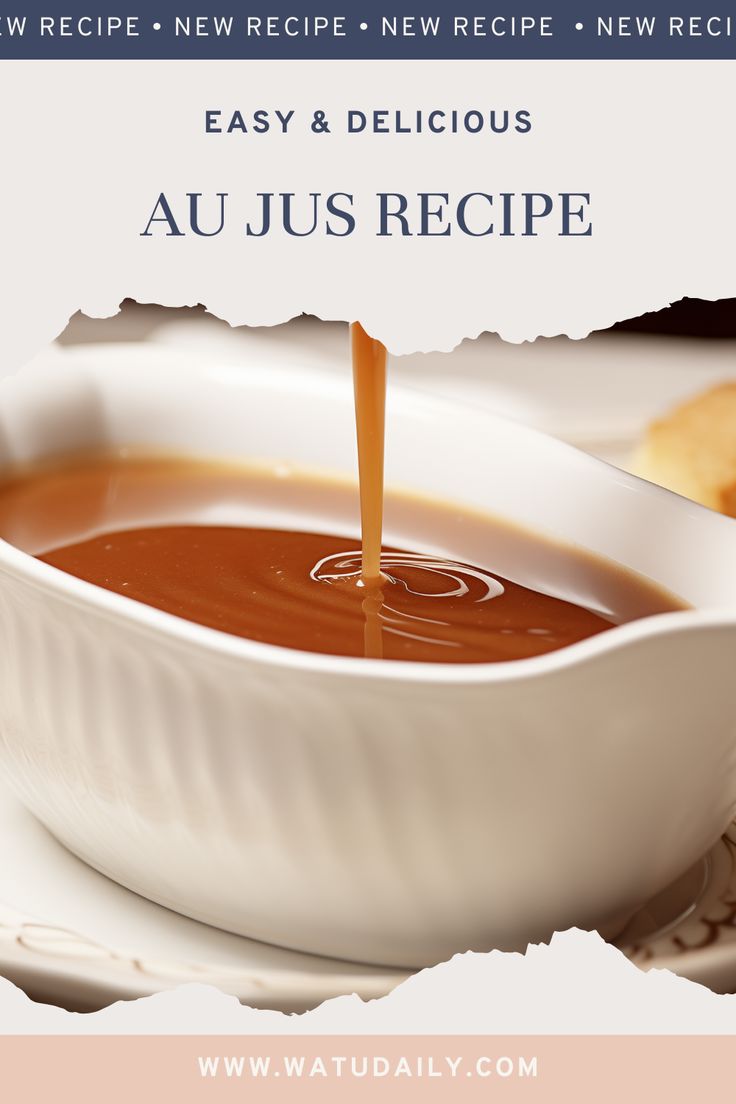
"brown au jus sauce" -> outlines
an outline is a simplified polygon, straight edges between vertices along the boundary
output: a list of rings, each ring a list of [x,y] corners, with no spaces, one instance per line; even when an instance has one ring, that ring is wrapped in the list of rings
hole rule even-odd
[[[85,456],[15,475],[0,487],[0,536],[66,573],[186,619],[252,640],[313,652],[426,662],[473,663],[520,659],[550,652],[627,621],[683,606],[678,600],[646,580],[594,556],[559,545],[478,514],[420,499],[383,493],[383,451],[386,350],[356,325],[352,332],[363,546],[355,539],[356,493],[350,485],[273,471],[184,458]],[[398,547],[381,547],[383,510]]]

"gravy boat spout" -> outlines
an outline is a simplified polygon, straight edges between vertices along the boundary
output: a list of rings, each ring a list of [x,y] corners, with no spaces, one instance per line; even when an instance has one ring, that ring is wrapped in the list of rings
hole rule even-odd
[[[389,483],[486,512],[610,559],[659,583],[694,608],[628,623],[546,656],[500,664],[432,665],[351,659],[281,649],[219,633],[94,587],[0,542],[0,765],[22,800],[59,840],[93,866],[147,898],[230,931],[307,951],[383,964],[421,967],[467,949],[519,948],[573,925],[616,932],[629,915],[694,863],[725,829],[736,807],[736,524],[522,426],[466,407],[397,388],[389,392],[387,472]],[[135,446],[274,463],[353,477],[355,458],[351,379],[309,371],[200,363],[166,350],[141,346],[87,347],[32,367],[0,387],[0,459],[4,468],[83,449]],[[409,540],[395,515],[387,518],[386,542]]]

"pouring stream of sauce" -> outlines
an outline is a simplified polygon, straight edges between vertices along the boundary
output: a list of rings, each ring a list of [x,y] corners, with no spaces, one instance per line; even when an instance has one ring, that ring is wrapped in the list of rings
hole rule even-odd
[[[351,325],[351,337],[359,472],[362,544],[362,580],[365,585],[380,584],[383,507],[385,412],[387,351],[381,342],[368,336],[358,322]]]
[[[364,648],[366,658],[383,658],[382,638],[383,576],[381,570],[382,529],[383,519],[386,370],[387,353],[384,345],[367,334],[359,322],[351,324],[351,340],[360,491],[361,531],[361,577],[359,582],[365,589],[363,612],[365,617]]]

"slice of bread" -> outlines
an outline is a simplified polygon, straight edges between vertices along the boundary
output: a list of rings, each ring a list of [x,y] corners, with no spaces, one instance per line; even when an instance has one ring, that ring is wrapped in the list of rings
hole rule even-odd
[[[736,381],[717,386],[690,400],[650,426],[634,459],[633,471],[641,476],[722,513],[736,517]]]

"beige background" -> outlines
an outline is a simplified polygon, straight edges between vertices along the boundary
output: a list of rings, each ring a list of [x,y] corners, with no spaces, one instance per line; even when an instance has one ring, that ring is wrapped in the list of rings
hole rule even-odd
[[[577,62],[441,63],[91,62],[6,62],[0,70],[3,168],[0,193],[4,217],[0,282],[3,365],[7,371],[21,363],[59,333],[77,308],[93,315],[111,315],[124,297],[172,305],[201,303],[233,324],[273,324],[303,312],[349,320],[359,318],[396,353],[453,348],[461,339],[489,329],[514,342],[561,333],[577,337],[687,295],[714,298],[736,294],[736,206],[733,202],[736,168],[730,141],[735,68],[731,62]],[[363,218],[376,191],[591,191],[594,237],[377,239],[371,218]],[[339,122],[348,108],[527,108],[534,128],[529,135],[345,136]],[[354,191],[362,229],[350,238],[246,238],[242,229],[256,191]],[[140,238],[160,191],[174,198],[189,191],[230,193],[229,229],[217,238]],[[290,135],[204,135],[204,109],[292,108],[299,110]],[[312,135],[307,124],[313,109],[325,110],[333,128],[331,135]]]

